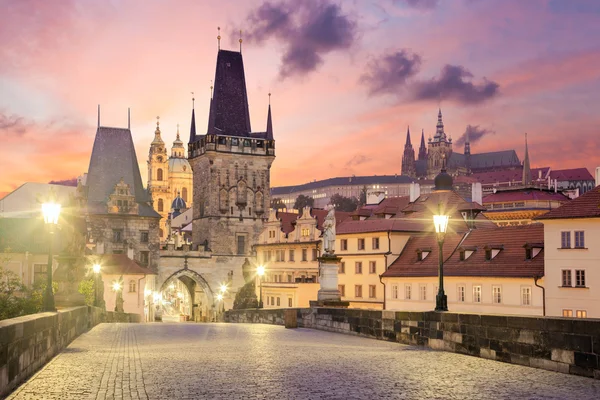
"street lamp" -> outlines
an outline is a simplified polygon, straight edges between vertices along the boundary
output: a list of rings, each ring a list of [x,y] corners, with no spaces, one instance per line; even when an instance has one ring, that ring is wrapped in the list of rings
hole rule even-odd
[[[95,276],[94,287],[95,291],[94,304],[95,308],[100,306],[99,293],[99,284],[101,268],[100,264],[97,263],[93,265],[94,278]]]
[[[53,202],[42,203],[42,211],[45,223],[48,229],[50,235],[49,246],[49,250],[47,270],[47,285],[44,297],[43,308],[44,311],[56,311],[55,307],[53,291],[52,266],[53,252],[54,230],[55,226],[57,225],[61,209],[61,204]]]
[[[262,293],[262,278],[265,273],[265,267],[261,265],[257,267],[257,274],[259,277],[259,301],[258,308],[263,308]]]
[[[448,311],[447,302],[447,297],[444,291],[443,280],[443,245],[449,221],[449,216],[444,214],[439,211],[438,214],[433,216],[433,220],[439,246],[439,284],[438,293],[436,297],[436,304],[435,311]]]

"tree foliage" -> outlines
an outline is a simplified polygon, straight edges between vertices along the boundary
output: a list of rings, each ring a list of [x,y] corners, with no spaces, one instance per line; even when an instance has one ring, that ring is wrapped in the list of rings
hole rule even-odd
[[[78,288],[78,292],[84,295],[86,305],[90,305],[90,306],[94,304],[95,292],[95,285],[94,278],[92,277],[90,278],[86,278],[79,282]]]
[[[352,212],[356,210],[359,204],[358,198],[354,197],[349,198],[338,194],[334,194],[330,199],[330,203],[334,206],[337,211]]]
[[[255,283],[253,279],[247,283],[237,292],[234,302],[233,309],[241,309],[258,308],[258,301],[255,290]]]
[[[314,205],[314,200],[312,197],[303,195],[299,195],[296,199],[294,205],[294,209],[300,210],[307,206],[311,207],[311,209]]]
[[[365,186],[364,185],[360,192],[359,205],[359,206],[363,206],[366,205],[367,201],[367,187]]]
[[[282,202],[284,201],[280,198],[272,198],[270,207],[273,209],[279,210],[280,209],[285,209],[288,207]]]

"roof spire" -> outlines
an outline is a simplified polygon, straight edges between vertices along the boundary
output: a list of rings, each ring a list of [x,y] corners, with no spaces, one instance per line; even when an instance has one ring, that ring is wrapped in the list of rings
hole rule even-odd
[[[439,108],[437,125],[436,126],[436,132],[434,136],[434,141],[440,141],[445,140],[446,136],[445,132],[444,131],[444,127],[442,119],[442,115],[441,108]]]
[[[179,140],[180,140],[179,126],[179,122],[177,125],[177,130],[176,139]]]
[[[522,183],[525,187],[531,185],[531,176],[530,163],[528,151],[527,134],[526,132],[525,135],[525,154],[523,164],[523,170]]]
[[[407,130],[406,143],[407,147],[408,145],[412,145],[411,143],[410,132],[410,128],[408,125]]]
[[[98,121],[98,129],[100,126],[100,106],[98,103],[98,111],[97,116],[98,118],[97,117]]]
[[[218,27],[218,34],[217,38],[218,42],[218,49],[220,52],[220,42],[221,38],[220,33],[220,27]]]
[[[210,83],[211,81],[210,90],[210,98],[212,101],[213,95],[213,82],[211,79]]]
[[[240,54],[242,51],[242,30],[239,31],[240,35],[239,41],[240,49]]]
[[[271,97],[271,93],[269,93],[269,102],[268,109],[267,124],[266,139],[268,140],[272,140],[274,139],[273,134],[272,122],[271,111],[271,106],[270,101]]]
[[[421,143],[420,144],[418,156],[418,160],[427,160],[427,149],[425,144],[424,133],[424,129],[422,129]]]
[[[191,92],[192,96],[192,107],[194,110],[195,106],[195,103],[194,92]]]

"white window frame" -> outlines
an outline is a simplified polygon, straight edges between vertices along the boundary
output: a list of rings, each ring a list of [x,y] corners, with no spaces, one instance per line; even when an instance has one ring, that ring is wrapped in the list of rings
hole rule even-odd
[[[499,285],[493,285],[492,288],[492,300],[493,304],[502,304],[502,287]]]
[[[397,284],[393,284],[391,287],[391,298],[394,299],[398,299],[399,295],[399,288]]]
[[[412,284],[405,284],[405,289],[404,296],[405,300],[412,300]]]
[[[472,289],[473,299],[473,303],[482,303],[482,286],[480,285],[473,285],[473,291]]]
[[[521,305],[526,306],[531,306],[532,304],[532,290],[531,286],[522,286],[521,289]],[[527,301],[525,300],[527,297]]]
[[[427,299],[427,286],[426,284],[423,284],[419,285],[419,299],[422,301],[426,301]]]
[[[457,301],[460,302],[466,302],[466,286],[463,284],[459,285],[457,285]]]

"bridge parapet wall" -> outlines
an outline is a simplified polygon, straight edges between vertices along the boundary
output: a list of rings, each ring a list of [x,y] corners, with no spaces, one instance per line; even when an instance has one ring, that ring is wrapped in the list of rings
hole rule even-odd
[[[141,322],[141,317],[136,314],[131,314],[108,312],[96,307],[83,306],[63,309],[56,312],[38,313],[0,321],[0,398],[6,395],[54,357],[78,336],[99,323],[104,322]]]
[[[447,313],[427,312],[404,312],[334,308],[301,308],[296,310],[298,326],[427,347],[437,350],[447,351],[564,373],[584,376],[600,379],[600,319],[583,319]],[[226,312],[225,321],[235,323],[261,323],[283,325],[285,309],[233,310]]]

